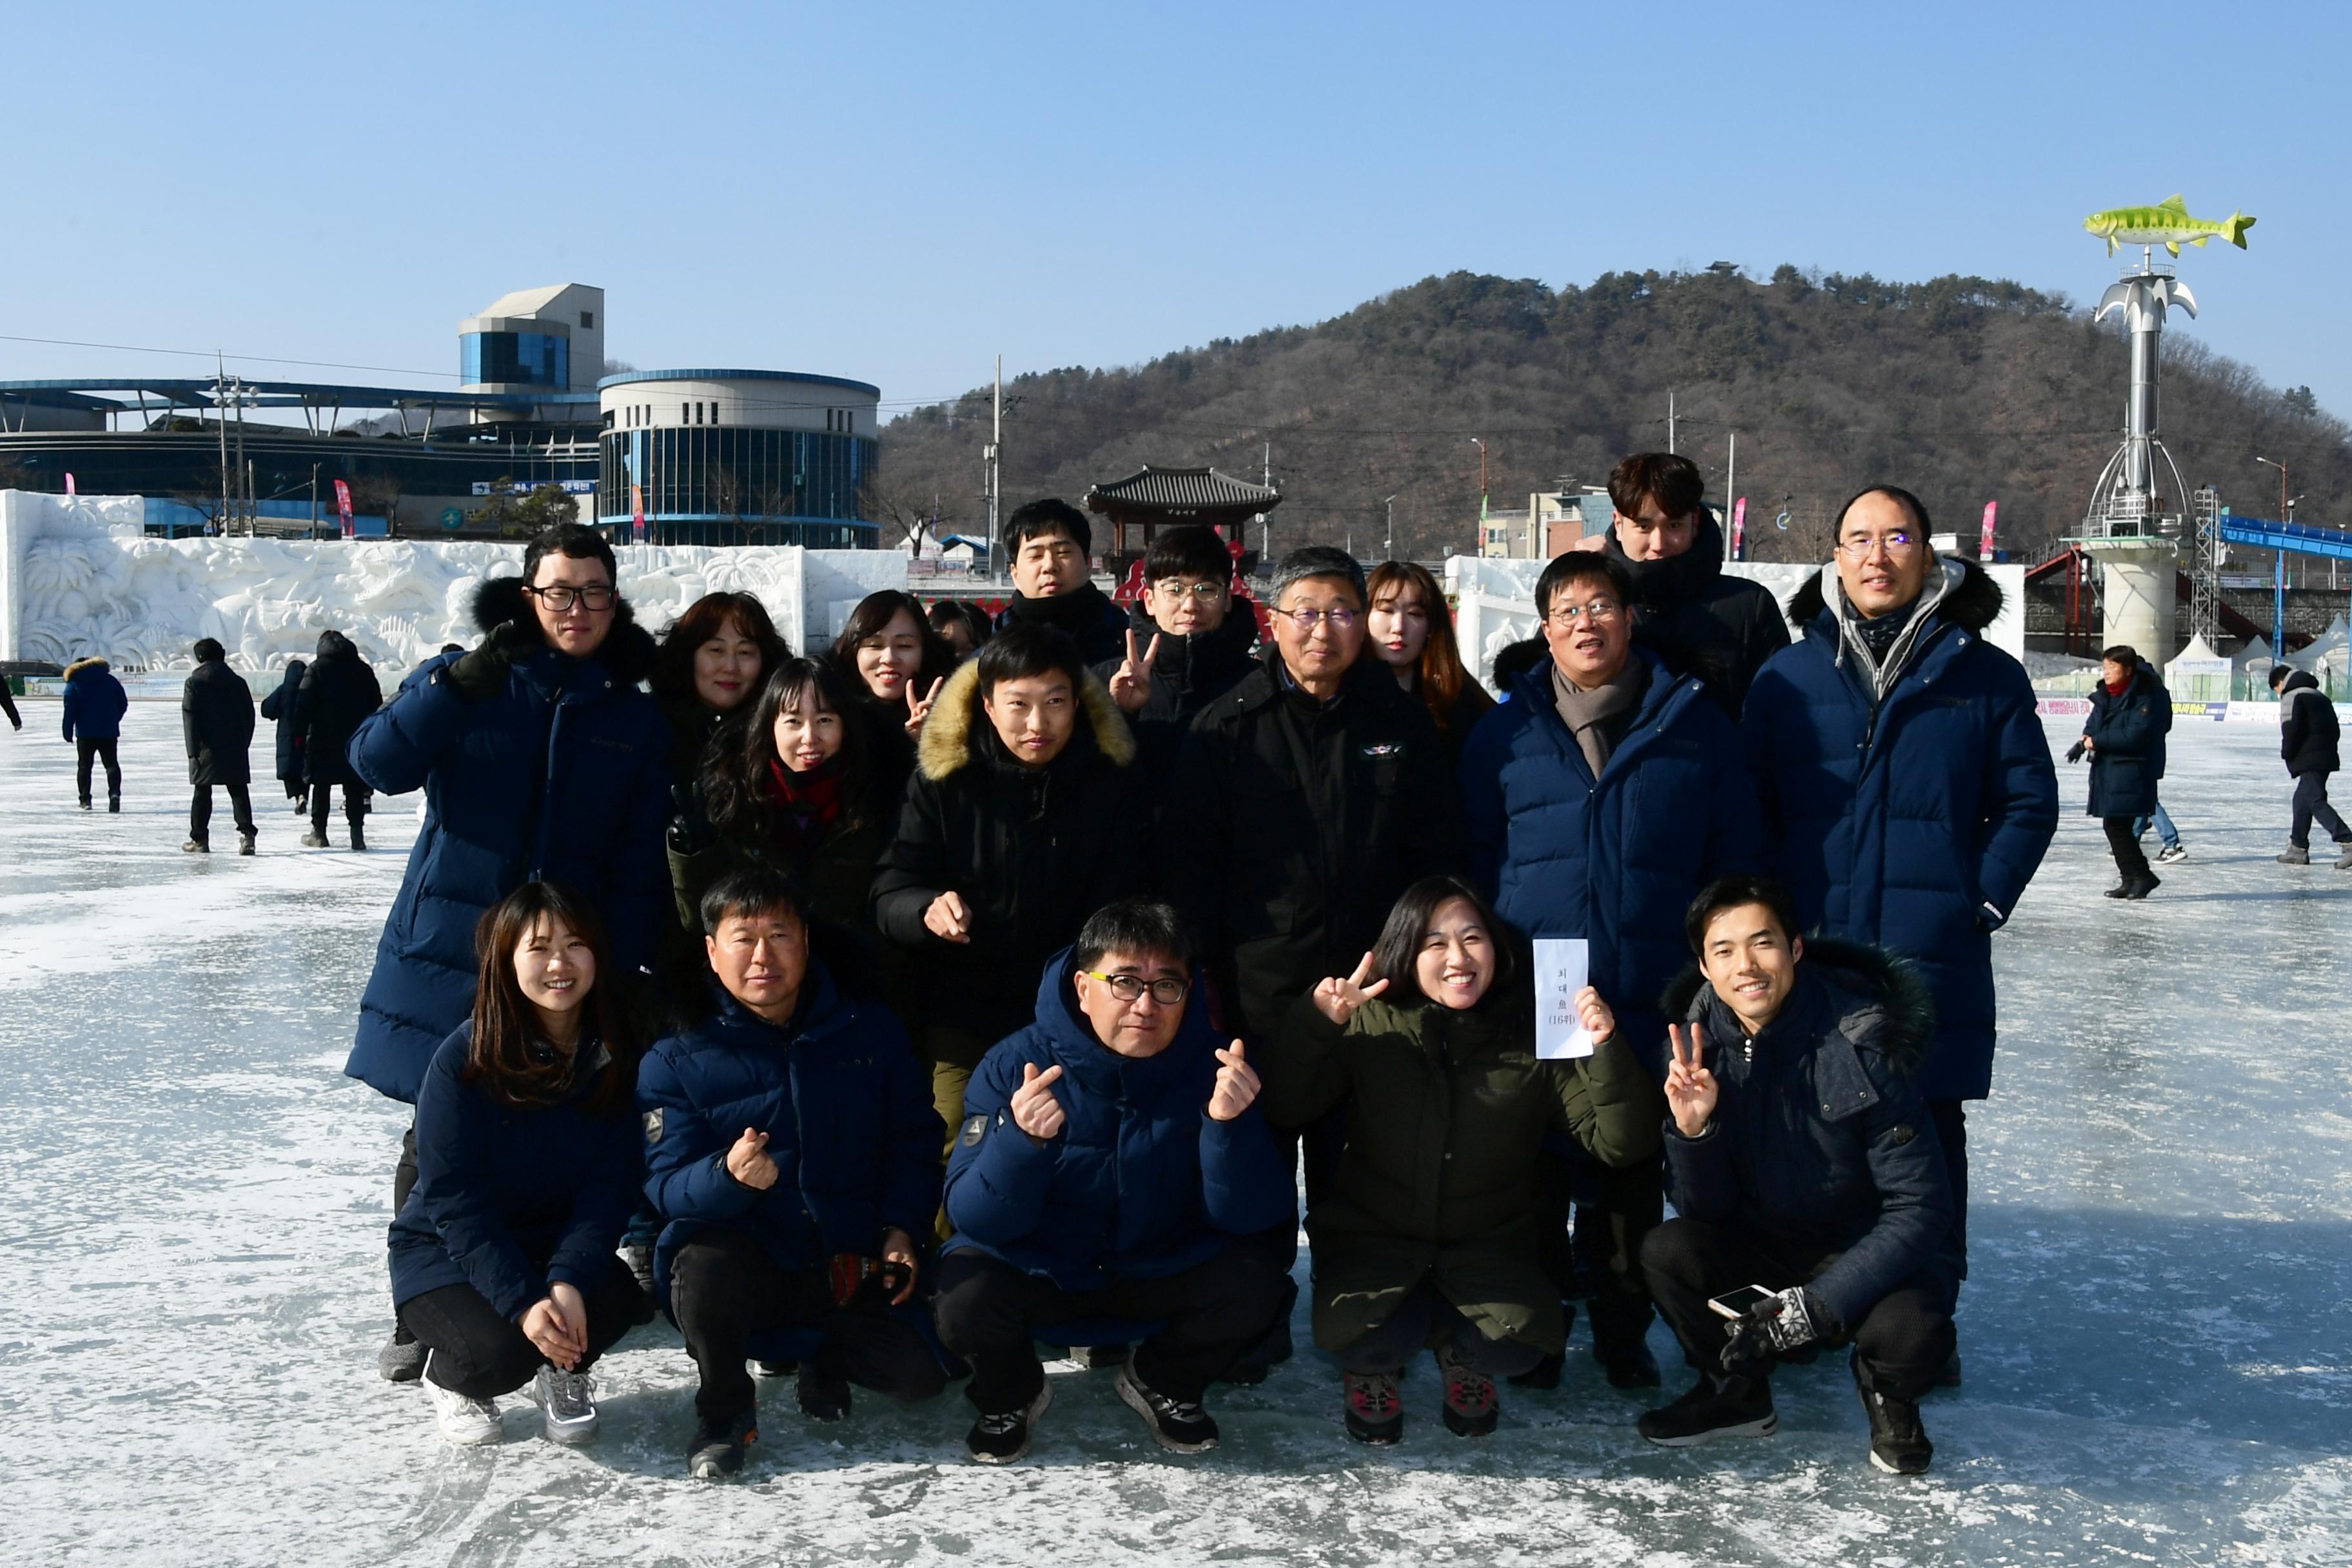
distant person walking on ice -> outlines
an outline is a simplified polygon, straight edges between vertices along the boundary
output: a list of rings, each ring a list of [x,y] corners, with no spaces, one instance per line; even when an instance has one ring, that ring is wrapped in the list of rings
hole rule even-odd
[[[108,784],[108,810],[113,814],[121,811],[121,773],[118,757],[118,742],[129,700],[121,684],[110,673],[107,659],[90,657],[70,664],[65,671],[66,688],[62,702],[63,739],[78,747],[77,784],[79,809],[91,810],[92,760],[102,762]]]
[[[2116,644],[2102,654],[2102,683],[2091,692],[2091,708],[2079,746],[2069,752],[2070,761],[2087,752],[2092,766],[2087,812],[2101,820],[2121,879],[2107,897],[2140,900],[2160,885],[2138,843],[2137,825],[2157,807],[2164,731],[2168,728],[2169,700],[2160,682],[2130,646]]]
[[[259,717],[275,724],[275,775],[282,784],[296,814],[306,810],[308,793],[304,781],[303,732],[299,711],[299,697],[308,665],[302,658],[289,658],[278,688],[260,701]]]
[[[6,678],[0,676],[0,714],[5,714],[14,730],[21,731],[24,726],[21,715],[14,700],[13,694]]]
[[[352,850],[364,851],[363,821],[369,807],[370,789],[346,752],[360,723],[383,705],[380,681],[347,637],[331,628],[320,634],[316,659],[303,679],[297,706],[302,738],[302,760],[310,792],[309,803],[311,829],[301,841],[306,847],[327,848],[326,831],[332,789],[341,784]]]
[[[436,1052],[475,1006],[477,925],[485,912],[524,881],[558,880],[596,908],[612,937],[614,984],[649,963],[670,895],[662,837],[668,812],[668,726],[655,699],[638,688],[654,663],[654,645],[615,588],[614,554],[595,531],[568,523],[536,535],[524,552],[524,576],[489,579],[477,593],[473,608],[484,638],[470,653],[436,656],[410,675],[391,701],[361,721],[347,752],[361,782],[390,794],[424,790],[426,811],[362,1000],[356,1040],[345,1070],[389,1097],[413,1105]],[[415,1379],[424,1353],[403,1327],[379,1357],[379,1371],[394,1382]],[[416,1180],[415,1132],[412,1127],[393,1184],[396,1213]]]
[[[184,730],[193,789],[189,837],[182,847],[187,853],[209,853],[209,829],[215,785],[223,786],[228,794],[239,838],[238,854],[254,856],[257,831],[251,807],[249,747],[255,729],[255,703],[247,682],[226,665],[223,645],[209,637],[193,645],[197,666],[185,681],[183,701]]]
[[[2337,847],[2336,869],[2352,869],[2352,830],[2327,800],[2327,780],[2340,766],[2340,727],[2333,704],[2312,674],[2275,665],[2268,676],[2272,689],[2279,695],[2282,730],[2282,757],[2294,784],[2289,848],[2275,858],[2283,865],[2309,865],[2309,830],[2315,820],[2330,834]]]

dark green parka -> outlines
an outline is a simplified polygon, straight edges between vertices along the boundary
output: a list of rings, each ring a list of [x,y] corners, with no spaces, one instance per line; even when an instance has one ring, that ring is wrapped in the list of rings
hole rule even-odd
[[[1399,1005],[1376,998],[1359,1007],[1343,1031],[1301,997],[1259,1059],[1265,1115],[1280,1125],[1305,1125],[1337,1105],[1348,1108],[1348,1137],[1334,1185],[1307,1217],[1315,1258],[1314,1334],[1318,1345],[1337,1352],[1386,1321],[1425,1279],[1490,1339],[1513,1339],[1556,1354],[1567,1332],[1557,1290],[1538,1265],[1535,1195],[1537,1160],[1548,1132],[1560,1129],[1612,1167],[1657,1158],[1664,1107],[1659,1090],[1625,1045],[1613,1037],[1580,1061],[1540,1061],[1536,1058],[1533,984],[1524,973],[1475,1008],[1459,1011],[1424,1001]]]

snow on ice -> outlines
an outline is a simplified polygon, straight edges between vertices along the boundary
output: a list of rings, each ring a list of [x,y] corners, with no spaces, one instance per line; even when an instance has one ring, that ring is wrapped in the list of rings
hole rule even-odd
[[[1155,1449],[1101,1375],[1063,1368],[1032,1459],[1007,1472],[966,1463],[960,1395],[907,1411],[864,1394],[845,1426],[811,1429],[782,1384],[766,1383],[761,1441],[741,1484],[714,1487],[683,1478],[692,1373],[674,1332],[642,1331],[603,1364],[603,1437],[576,1452],[542,1442],[527,1404],[509,1398],[504,1447],[457,1453],[437,1437],[420,1391],[380,1383],[372,1358],[389,1324],[383,1252],[390,1174],[406,1111],[340,1076],[356,1004],[415,822],[412,799],[380,800],[367,857],[297,850],[298,821],[260,783],[261,857],[182,856],[186,790],[173,707],[136,703],[125,736],[125,814],[78,814],[54,702],[29,702],[25,731],[0,744],[0,1440],[7,1562],[168,1564],[936,1563],[2275,1563],[2352,1561],[2352,1282],[2344,955],[2352,938],[2352,873],[2279,868],[2287,785],[2261,726],[2182,724],[2165,792],[2191,851],[2148,902],[2119,907],[2079,769],[2063,773],[2071,807],[2049,862],[1997,948],[2005,1025],[1994,1099],[1971,1116],[1973,1275],[1961,1302],[1968,1386],[1926,1405],[1937,1467],[1924,1480],[1892,1480],[1866,1464],[1865,1424],[1840,1357],[1780,1373],[1779,1437],[1672,1454],[1645,1448],[1631,1426],[1644,1401],[1609,1390],[1578,1341],[1558,1393],[1507,1391],[1501,1432],[1473,1444],[1443,1432],[1431,1371],[1415,1369],[1402,1447],[1370,1452],[1343,1437],[1335,1373],[1309,1349],[1259,1388],[1214,1392],[1224,1447],[1190,1462]],[[1652,1338],[1675,1393],[1684,1375],[1663,1328]]]

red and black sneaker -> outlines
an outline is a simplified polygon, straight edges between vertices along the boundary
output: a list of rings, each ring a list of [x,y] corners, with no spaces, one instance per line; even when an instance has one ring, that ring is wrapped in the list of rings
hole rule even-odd
[[[1347,1373],[1343,1376],[1345,1422],[1348,1434],[1359,1442],[1373,1445],[1393,1445],[1401,1439],[1403,1424],[1398,1373],[1381,1373],[1369,1374]]]
[[[1489,1374],[1473,1369],[1460,1360],[1451,1344],[1434,1352],[1444,1385],[1444,1419],[1447,1428],[1459,1436],[1484,1436],[1495,1431],[1499,1420],[1499,1400],[1495,1382]]]

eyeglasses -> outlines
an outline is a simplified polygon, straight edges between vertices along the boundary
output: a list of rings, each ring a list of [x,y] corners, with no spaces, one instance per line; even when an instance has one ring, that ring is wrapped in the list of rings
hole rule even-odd
[[[527,587],[525,591],[537,596],[547,608],[557,613],[568,612],[577,604],[593,614],[612,609],[617,594],[613,587],[604,585],[576,587],[566,585],[551,585],[543,587]]]
[[[1334,631],[1343,633],[1354,626],[1360,616],[1358,611],[1343,607],[1322,609],[1302,607],[1291,610],[1279,610],[1273,613],[1289,621],[1303,635],[1311,634],[1319,624],[1328,622]]]
[[[1078,972],[1107,985],[1115,998],[1124,1004],[1134,1004],[1148,991],[1157,1005],[1169,1007],[1181,1005],[1189,992],[1189,982],[1167,977],[1148,982],[1131,973],[1108,973]]]
[[[1874,546],[1883,546],[1889,559],[1898,559],[1909,555],[1917,545],[1916,536],[1906,531],[1895,531],[1878,536],[1866,536],[1840,540],[1836,548],[1848,558],[1856,561],[1867,559]]]
[[[1153,585],[1156,594],[1180,597],[1188,595],[1203,602],[1213,601],[1223,595],[1227,588],[1223,584],[1208,582],[1201,582],[1188,585],[1177,579],[1167,579]]]
[[[1580,617],[1596,626],[1618,618],[1624,607],[1615,600],[1597,598],[1583,605],[1567,604],[1556,605],[1547,619],[1562,627],[1573,627]]]

